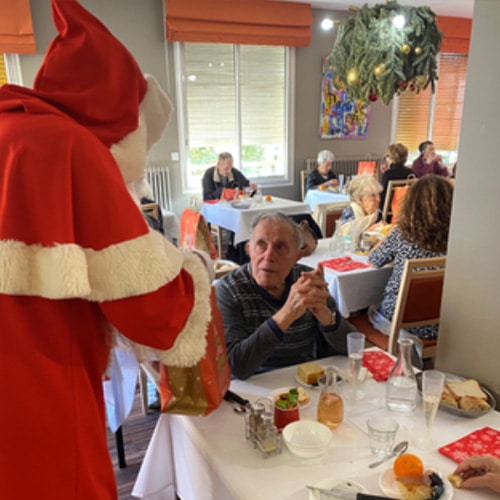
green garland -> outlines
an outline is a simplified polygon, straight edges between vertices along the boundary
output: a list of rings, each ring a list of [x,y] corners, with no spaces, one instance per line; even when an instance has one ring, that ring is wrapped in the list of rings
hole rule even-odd
[[[383,4],[378,4],[371,8],[366,5],[356,11],[355,15],[340,25],[336,41],[328,60],[336,87],[345,87],[350,98],[376,101],[379,97],[385,104],[389,104],[395,94],[407,90],[419,92],[430,84],[433,92],[437,78],[437,55],[441,46],[442,34],[437,28],[435,15],[430,8],[401,6],[395,1],[390,0]],[[396,15],[403,15],[406,21],[403,28],[397,28],[392,21]]]

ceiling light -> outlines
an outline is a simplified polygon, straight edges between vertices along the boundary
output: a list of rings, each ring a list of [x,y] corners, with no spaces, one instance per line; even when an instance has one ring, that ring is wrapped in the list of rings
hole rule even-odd
[[[393,22],[394,26],[400,29],[404,27],[406,22],[404,16],[402,15],[398,15],[393,18]]]
[[[333,20],[332,20],[329,18],[324,18],[321,22],[321,27],[324,31],[328,31],[332,29],[334,24]]]

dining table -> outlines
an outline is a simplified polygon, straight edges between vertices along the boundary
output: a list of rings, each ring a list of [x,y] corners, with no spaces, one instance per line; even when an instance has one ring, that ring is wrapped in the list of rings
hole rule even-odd
[[[249,206],[248,207],[243,203],[234,203],[230,200],[212,200],[204,202],[201,209],[201,213],[208,223],[217,225],[233,232],[235,245],[249,240],[251,235],[252,223],[255,217],[260,214],[266,212],[280,212],[287,215],[306,214],[311,214],[310,206],[305,203],[272,196],[266,202],[266,198],[260,201],[249,198]]]
[[[430,446],[419,445],[424,426],[424,416],[420,394],[415,409],[408,413],[391,411],[386,408],[385,400],[386,382],[378,382],[372,377],[366,377],[358,386],[365,397],[355,401],[348,399],[349,384],[346,380],[339,385],[339,392],[344,401],[344,420],[333,432],[332,439],[324,455],[313,458],[300,458],[289,451],[284,444],[281,454],[265,457],[246,442],[244,414],[236,411],[237,406],[224,400],[216,411],[204,417],[162,414],[157,423],[132,492],[134,496],[148,500],[174,500],[176,495],[182,500],[314,500],[305,485],[331,487],[340,482],[353,481],[372,494],[384,495],[381,482],[392,469],[392,459],[376,468],[368,468],[370,464],[378,459],[370,451],[366,422],[368,417],[390,415],[400,424],[395,441],[407,440],[409,444],[408,452],[417,455],[426,467],[437,471],[444,477],[453,472],[456,466],[454,461],[438,451],[438,448],[484,427],[500,430],[500,413],[492,410],[477,418],[465,418],[439,408],[432,431]],[[230,390],[253,403],[262,398],[268,398],[275,389],[297,387],[297,365],[255,375],[246,380],[232,380]],[[498,498],[498,494],[485,490],[466,490],[454,489],[448,485],[441,500],[484,500]],[[310,396],[310,405],[300,408],[300,419],[315,420],[320,391],[313,388],[305,387]],[[348,370],[348,359],[342,355],[316,361],[324,368],[332,366],[342,374]],[[378,349],[368,348],[365,353]]]
[[[327,189],[323,190],[315,189],[309,189],[306,194],[304,201],[308,205],[313,212],[318,204],[332,203],[336,203],[343,202],[347,203],[351,200],[348,194],[331,189]]]
[[[340,313],[347,319],[353,313],[374,305],[381,301],[385,287],[392,273],[392,266],[388,265],[380,268],[367,267],[345,271],[338,271],[324,266],[324,277],[330,293],[336,302]],[[317,249],[310,255],[300,259],[299,263],[314,268],[320,263],[330,260],[332,256],[329,248],[330,238],[319,239]],[[347,252],[342,255],[362,264],[368,265],[368,257],[354,252]]]

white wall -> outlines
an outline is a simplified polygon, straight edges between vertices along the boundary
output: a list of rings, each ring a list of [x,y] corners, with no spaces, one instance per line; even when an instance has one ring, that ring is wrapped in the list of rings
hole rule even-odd
[[[500,77],[500,67],[495,55],[500,53],[500,38],[498,28],[500,21],[500,2],[496,0],[476,0],[475,5],[459,151],[455,194],[445,282],[437,366],[447,371],[476,378],[487,385],[495,394],[500,404],[500,225],[500,169],[499,128],[500,106],[498,96]]]

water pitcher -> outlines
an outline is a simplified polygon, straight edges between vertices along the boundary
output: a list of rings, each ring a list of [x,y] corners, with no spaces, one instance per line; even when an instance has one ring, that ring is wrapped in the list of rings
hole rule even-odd
[[[386,404],[389,409],[395,411],[409,412],[415,409],[417,396],[417,387],[416,378],[411,361],[413,345],[413,340],[409,339],[398,339],[399,349],[399,353],[395,364],[390,373],[386,387]]]

